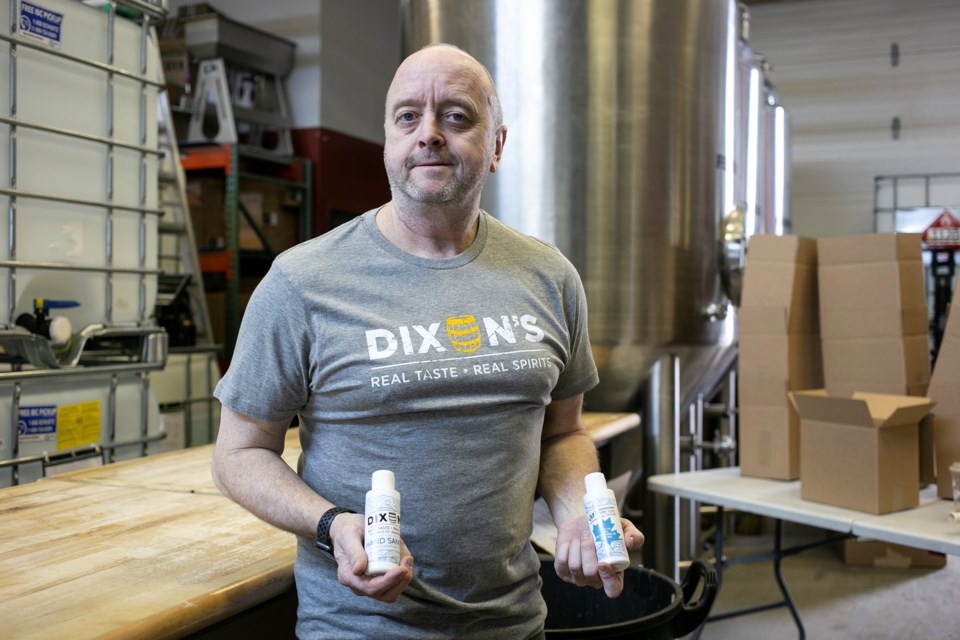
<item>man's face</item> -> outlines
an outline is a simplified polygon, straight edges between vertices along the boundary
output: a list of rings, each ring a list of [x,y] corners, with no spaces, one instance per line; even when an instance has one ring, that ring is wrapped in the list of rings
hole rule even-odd
[[[402,194],[415,201],[430,204],[470,205],[479,195],[489,173],[496,170],[502,145],[502,136],[495,132],[489,103],[490,85],[482,69],[467,56],[454,50],[438,47],[419,52],[406,60],[399,69],[388,92],[385,119],[385,137],[384,160],[389,182],[395,198]]]

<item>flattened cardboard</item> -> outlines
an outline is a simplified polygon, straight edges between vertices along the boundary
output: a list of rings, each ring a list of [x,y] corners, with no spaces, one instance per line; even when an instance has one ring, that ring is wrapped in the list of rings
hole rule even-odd
[[[819,315],[822,337],[829,339],[854,338],[876,338],[927,335],[929,324],[927,306],[911,308],[882,307],[842,308],[832,307],[825,304],[820,308]]]
[[[922,234],[885,233],[823,238],[817,240],[818,265],[823,265],[900,260],[921,259],[922,251]]]
[[[746,405],[740,407],[739,442],[739,462],[742,475],[783,480],[794,480],[800,477],[800,467],[799,418],[794,409],[785,402],[783,406]]]
[[[742,335],[740,339],[739,358],[741,385],[747,380],[751,383],[759,379],[776,380],[782,383],[787,382],[790,389],[816,388],[822,386],[820,342],[816,335],[802,334],[782,334],[758,334]],[[786,401],[785,396],[780,396],[779,400]]]
[[[758,234],[750,237],[746,251],[746,258],[748,262],[803,264],[817,266],[817,240],[797,235],[778,235]]]
[[[833,394],[847,394],[858,390],[904,394],[922,393],[930,382],[929,347],[920,234],[871,234],[818,239],[820,316],[825,387]]]
[[[799,477],[799,418],[787,397],[787,391],[822,386],[822,369],[817,296],[816,240],[799,236],[764,236],[752,236],[748,245],[741,306],[738,312],[739,328],[739,462],[742,474],[768,478],[791,480]]]
[[[790,392],[789,396],[800,416],[801,498],[874,514],[886,513],[916,507],[919,502],[919,468],[918,435],[919,423],[929,412],[933,404],[928,398],[867,393],[859,393],[854,397],[829,396],[824,390]]]
[[[920,308],[924,306],[924,274],[922,261],[918,259],[907,261],[876,262],[833,265],[820,265],[819,270],[818,285],[820,289],[821,306],[833,309],[893,308]]]
[[[937,493],[941,498],[952,499],[951,479],[948,470],[951,463],[960,461],[960,310],[960,305],[953,304],[949,314],[943,338],[930,384],[929,396],[938,403],[934,411],[934,432],[933,436],[936,461]]]
[[[875,540],[847,539],[836,544],[836,549],[839,556],[844,563],[849,566],[904,569],[913,569],[917,568],[932,569],[942,568],[948,564],[945,554]]]
[[[822,339],[824,386],[833,394],[840,395],[857,390],[877,391],[895,389],[897,393],[906,394],[908,390],[930,384],[929,346],[927,335],[900,338]]]

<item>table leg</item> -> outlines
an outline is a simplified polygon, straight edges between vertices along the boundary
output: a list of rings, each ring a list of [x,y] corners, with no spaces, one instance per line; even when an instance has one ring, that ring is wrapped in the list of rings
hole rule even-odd
[[[725,534],[724,529],[724,509],[717,506],[717,521],[714,548],[715,562],[718,584],[718,595],[723,583],[724,568],[728,565],[744,564],[761,561],[772,560],[775,580],[782,595],[782,600],[709,616],[705,622],[711,622],[768,610],[781,607],[787,607],[798,630],[799,640],[805,640],[805,629],[795,602],[786,584],[782,571],[782,559],[809,549],[831,543],[851,537],[851,534],[842,534],[830,537],[824,540],[788,548],[783,547],[783,520],[774,519],[775,527],[773,552],[727,559],[724,555]],[[699,639],[703,626],[693,636],[695,640]]]

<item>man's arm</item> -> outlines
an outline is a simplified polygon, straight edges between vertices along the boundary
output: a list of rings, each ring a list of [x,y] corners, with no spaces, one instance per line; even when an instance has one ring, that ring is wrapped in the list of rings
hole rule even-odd
[[[264,422],[222,407],[220,426],[212,462],[212,476],[216,485],[224,495],[272,525],[310,540],[315,539],[317,523],[323,514],[334,505],[312,490],[281,457],[288,422]],[[381,576],[365,576],[366,556],[363,544],[364,527],[363,514],[338,514],[329,529],[337,561],[339,581],[357,594],[389,602],[394,602],[412,578],[412,556],[403,544],[401,566]]]
[[[583,501],[585,475],[599,470],[596,448],[585,427],[581,418],[583,398],[582,394],[567,399],[551,402],[546,408],[542,438],[539,489],[547,504],[558,530],[557,546],[555,554],[555,569],[563,580],[583,586],[602,587],[609,597],[616,597],[622,590],[624,574],[615,572],[606,562],[598,564],[593,539],[589,529]],[[622,519],[625,541],[628,549],[638,549],[643,543],[643,534],[628,520]]]

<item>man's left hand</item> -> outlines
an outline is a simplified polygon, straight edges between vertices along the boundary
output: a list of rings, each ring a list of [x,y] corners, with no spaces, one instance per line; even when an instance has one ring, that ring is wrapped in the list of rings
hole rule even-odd
[[[593,539],[586,515],[565,521],[559,525],[554,566],[559,577],[566,582],[596,588],[603,588],[607,596],[613,598],[619,596],[623,588],[623,571],[617,572],[608,564],[598,562]],[[626,546],[628,550],[637,550],[643,545],[644,536],[629,520],[621,518]]]

